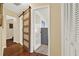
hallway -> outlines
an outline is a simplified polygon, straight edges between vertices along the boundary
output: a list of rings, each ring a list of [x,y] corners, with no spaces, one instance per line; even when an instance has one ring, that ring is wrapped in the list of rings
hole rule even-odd
[[[40,56],[41,55],[41,56],[43,55],[44,56],[45,55],[45,56],[48,56],[48,30],[47,30],[48,28],[46,29],[46,27],[48,27],[48,24],[47,24],[48,21],[47,21],[48,20],[48,7],[42,9],[40,9],[39,8],[37,10],[40,10],[38,11],[39,13],[37,13],[37,15],[32,16],[31,14],[35,14],[30,12],[34,12],[33,10],[35,9],[31,8],[31,6],[29,4],[25,3],[25,4],[19,4],[19,3],[15,3],[13,4],[13,3],[12,4],[9,4],[9,3],[4,3],[4,4],[1,4],[3,8],[4,15],[5,17],[3,17],[4,19],[3,21],[5,22],[3,24],[6,24],[4,25],[4,31],[3,34],[5,34],[5,37],[3,37],[4,40],[2,40],[3,43],[2,43],[2,50],[3,52],[2,52],[4,56],[14,56],[15,55],[16,56],[16,55],[29,55],[29,56],[36,55],[36,56]],[[41,45],[40,46],[38,45],[38,46],[35,46],[34,45],[32,46],[32,44],[36,44],[38,42],[36,41],[36,43],[35,42],[32,42],[32,39],[34,40],[34,38],[31,37],[32,36],[32,34],[36,35],[36,33],[31,32],[32,30],[37,30],[38,32],[37,33],[39,33],[39,34],[37,34],[37,35],[41,35],[38,38],[37,36],[34,36],[34,37],[37,37],[37,38],[35,39],[40,40],[40,43],[38,43],[43,45]],[[32,17],[37,17],[38,21],[37,20],[35,20]],[[33,52],[31,52],[32,50],[31,49],[33,49],[33,48],[36,49],[36,51],[33,50]],[[31,23],[33,23],[34,20],[36,23],[35,25]],[[36,26],[38,26],[38,23],[39,23],[39,28],[37,27]],[[39,17],[37,17],[37,15],[40,16],[40,18]],[[38,28],[38,29],[35,29],[35,27]],[[44,22],[44,24],[42,24],[42,22]],[[42,31],[42,27],[44,30]],[[40,48],[40,49],[37,49],[37,48]],[[16,8],[15,10],[14,8]],[[47,16],[46,18],[45,16]],[[34,29],[32,27],[34,27]],[[39,29],[41,30],[39,31]],[[45,44],[44,46],[43,44]],[[41,20],[41,23],[40,23]],[[31,25],[34,25],[34,26]],[[40,26],[41,26],[41,29]],[[41,31],[41,33],[40,32]],[[45,34],[47,34],[45,35]],[[36,48],[36,47],[38,47]],[[26,7],[27,7],[27,8]],[[44,12],[44,13],[43,12]],[[46,12],[47,12],[47,13]],[[45,16],[44,15],[45,15]],[[44,17],[43,16],[44,16]],[[32,19],[33,19],[33,20]],[[32,20],[32,21],[31,20]],[[42,36],[42,37],[41,37]],[[43,39],[44,39],[44,40]],[[41,53],[42,52],[42,53]]]
[[[5,3],[0,5],[2,8],[1,7],[2,14],[0,15],[4,16],[0,18],[3,18],[0,20],[2,20],[0,24],[1,24],[0,33],[0,43],[1,41],[0,48],[0,53],[1,51],[0,55],[2,55],[3,57],[4,51],[5,50],[9,51],[5,53],[6,55],[10,52],[9,56],[11,54],[13,54],[13,56],[16,55],[21,54],[19,53],[26,55],[30,54],[31,55],[44,55],[48,56],[53,55],[61,55],[61,34],[60,36],[61,32],[60,33],[61,29],[61,18],[60,16],[61,4],[45,4],[41,3],[40,5],[40,3],[34,4],[36,3],[31,4],[33,3],[30,4],[26,3],[14,3],[8,4],[10,3]],[[9,40],[13,39],[13,41],[12,42],[7,44],[7,40],[11,39]],[[29,53],[25,52],[21,52],[24,50],[29,51]],[[46,45],[43,45],[44,44]]]
[[[30,51],[26,51],[28,50],[24,48],[20,43],[12,42],[12,40],[8,40],[7,45],[6,46],[8,47],[4,48],[4,55],[2,56],[47,56],[45,54],[33,52],[33,53],[28,52]],[[18,49],[19,49],[19,50],[18,51]]]

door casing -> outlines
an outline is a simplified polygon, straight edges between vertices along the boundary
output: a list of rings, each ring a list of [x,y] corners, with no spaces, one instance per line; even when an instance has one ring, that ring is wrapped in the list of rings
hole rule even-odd
[[[43,5],[45,6],[41,6],[34,8],[32,8],[31,13],[31,34],[32,32],[31,36],[31,41],[30,39],[31,43],[30,49],[31,47],[30,52],[33,52],[33,39],[34,41],[33,30],[34,32],[33,28],[34,24],[33,23],[34,16],[33,18],[33,11],[37,9],[44,8],[48,8],[48,21],[49,19],[48,24],[48,54],[50,57],[50,32],[51,34],[50,29],[50,5]]]

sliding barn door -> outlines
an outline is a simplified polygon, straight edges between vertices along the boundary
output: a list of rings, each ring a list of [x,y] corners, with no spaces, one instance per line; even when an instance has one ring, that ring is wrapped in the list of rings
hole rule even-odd
[[[30,51],[30,39],[31,35],[30,37],[31,29],[30,31],[31,27],[31,7],[30,7],[25,11],[23,13],[23,42],[24,48],[28,51]]]

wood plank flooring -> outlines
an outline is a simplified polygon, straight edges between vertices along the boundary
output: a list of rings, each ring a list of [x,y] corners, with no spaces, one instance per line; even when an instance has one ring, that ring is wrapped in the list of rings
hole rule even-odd
[[[27,51],[22,51],[24,52],[17,54],[19,55],[15,55],[16,56],[48,56],[40,53],[35,53],[37,52],[30,53]],[[7,47],[5,48],[12,46],[10,45],[14,45],[14,44],[6,44]],[[12,43],[12,42],[8,40],[8,42],[6,43]],[[25,49],[23,48],[22,48],[23,50]],[[13,55],[11,55],[11,56],[15,56]],[[5,56],[7,56],[6,54]],[[14,42],[13,41],[13,43],[14,43]],[[17,44],[17,43],[16,42],[16,44]]]
[[[37,53],[33,52],[35,53],[24,52],[23,53],[18,55],[19,56],[48,56],[43,54]]]

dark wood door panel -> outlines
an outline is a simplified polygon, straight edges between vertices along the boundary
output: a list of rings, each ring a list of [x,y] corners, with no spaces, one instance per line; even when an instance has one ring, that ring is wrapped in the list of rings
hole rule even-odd
[[[31,35],[30,37],[31,29],[30,31],[31,27],[31,8],[30,7],[25,11],[23,13],[23,45],[28,48],[26,49],[29,49],[30,52],[30,39]]]
[[[29,33],[29,28],[28,28],[24,26],[25,27],[23,32],[25,33]]]
[[[24,13],[24,20],[27,19],[29,20],[29,16],[30,16],[28,11],[25,15]]]
[[[24,21],[24,24],[22,25],[27,26],[29,25],[29,20]]]
[[[29,40],[29,35],[26,35],[25,33],[24,38],[25,39]]]
[[[29,32],[24,32],[24,34],[29,35]]]

